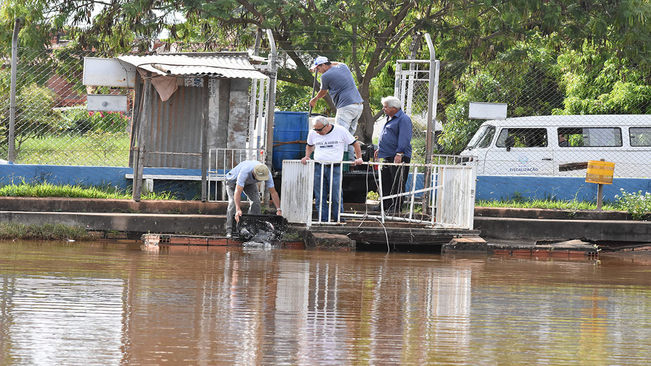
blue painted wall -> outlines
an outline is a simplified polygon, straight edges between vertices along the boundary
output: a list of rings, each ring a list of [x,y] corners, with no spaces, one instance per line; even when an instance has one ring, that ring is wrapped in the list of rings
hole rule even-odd
[[[496,200],[513,198],[517,196],[532,199],[579,200],[577,201],[596,201],[598,185],[593,183],[586,183],[584,177],[523,177],[489,176],[477,176],[477,189],[476,200]],[[615,178],[612,185],[603,185],[603,196],[604,202],[615,202],[615,195],[621,195],[620,189],[624,188],[625,192],[651,191],[651,179]]]
[[[125,174],[133,174],[133,169],[128,167],[67,166],[8,164],[0,164],[0,185],[19,184],[23,181],[27,183],[41,183],[46,182],[57,185],[105,186],[109,185],[123,190],[130,189],[132,185],[132,180],[125,178]],[[168,181],[156,180],[154,186],[155,192],[172,191],[178,199],[201,199],[201,181]],[[194,175],[201,176],[201,169],[149,168],[144,168],[144,174],[165,175]]]
[[[579,177],[518,177],[496,176],[477,176],[477,200],[497,200],[518,197],[533,199],[543,199],[596,201],[597,185],[585,182],[585,178]],[[48,182],[54,184],[64,184],[88,186],[109,185],[125,190],[131,188],[133,182],[124,175],[133,173],[132,168],[124,167],[64,166],[40,165],[0,164],[0,185],[18,184],[24,181],[28,183],[37,183]],[[154,190],[158,192],[171,191],[180,199],[200,199],[201,191],[201,181],[169,181],[155,180]],[[615,195],[621,194],[621,188],[628,192],[647,191],[651,192],[651,179],[615,178],[612,185],[603,185],[604,201],[615,202]],[[158,175],[201,175],[200,169],[145,168],[143,173]],[[417,189],[423,189],[423,176],[419,173],[417,181]],[[406,186],[410,189],[412,176],[410,175]]]

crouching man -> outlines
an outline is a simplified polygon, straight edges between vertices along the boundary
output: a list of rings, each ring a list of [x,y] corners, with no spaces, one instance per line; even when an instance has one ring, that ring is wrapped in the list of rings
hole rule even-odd
[[[257,186],[259,182],[265,182],[266,186],[269,190],[273,202],[276,208],[276,215],[283,215],[280,206],[280,198],[274,186],[274,183],[267,166],[257,161],[243,161],[230,171],[226,176],[225,180],[229,202],[227,210],[226,227],[226,236],[230,238],[233,233],[233,218],[239,222],[239,218],[242,216],[241,203],[241,196],[244,192],[251,202],[248,212],[250,214],[261,214],[261,203],[259,191]]]

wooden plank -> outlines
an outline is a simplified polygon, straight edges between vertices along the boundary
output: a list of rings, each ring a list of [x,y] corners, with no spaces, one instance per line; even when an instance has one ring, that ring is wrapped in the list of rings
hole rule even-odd
[[[142,117],[141,118],[139,127],[137,143],[138,147],[138,160],[134,162],[134,174],[137,176],[133,183],[133,200],[138,203],[141,199],[142,187],[142,177],[144,166],[145,154],[146,148],[145,143],[146,139],[144,136],[147,130],[151,116],[151,96],[152,92],[151,79],[151,74],[149,71],[144,80]]]

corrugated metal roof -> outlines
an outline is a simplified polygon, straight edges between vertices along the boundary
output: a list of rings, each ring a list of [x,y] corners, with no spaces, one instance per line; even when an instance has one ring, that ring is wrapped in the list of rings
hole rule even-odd
[[[159,75],[170,76],[184,76],[211,75],[228,78],[266,79],[268,77],[254,68],[246,57],[227,55],[217,55],[211,54],[210,56],[168,55],[130,56],[120,56],[118,59],[142,69]]]

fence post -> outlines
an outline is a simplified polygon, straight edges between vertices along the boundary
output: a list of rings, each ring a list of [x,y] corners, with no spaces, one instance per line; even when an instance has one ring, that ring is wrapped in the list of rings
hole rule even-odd
[[[145,132],[148,127],[150,116],[152,87],[151,84],[151,72],[148,72],[144,80],[143,102],[142,115],[139,122],[138,135],[137,139],[138,147],[138,158],[134,165],[133,192],[133,200],[139,202],[141,198],[142,188],[142,180],[145,156]]]
[[[15,158],[15,122],[16,106],[17,72],[18,35],[21,25],[21,19],[16,19],[13,33],[12,42],[11,74],[10,107],[10,117],[8,143],[8,162],[14,162]]]
[[[203,99],[202,118],[203,116],[202,126],[201,157],[202,155],[201,164],[201,173],[202,177],[201,182],[201,201],[206,203],[208,196],[207,171],[209,159],[208,152],[208,148],[209,118],[210,85],[209,87],[210,78],[206,75],[203,79]]]
[[[433,147],[433,137],[434,129],[432,125],[435,123],[438,93],[438,76],[439,62],[436,60],[434,47],[430,35],[426,32],[425,37],[430,53],[429,87],[428,92],[427,124],[426,147],[425,164],[429,165],[432,161]],[[423,214],[428,213],[429,192],[424,192],[422,203],[423,210]],[[431,169],[430,165],[426,170],[426,176],[429,176]],[[427,181],[424,188],[429,188],[429,181]]]
[[[273,140],[274,116],[276,92],[276,81],[277,75],[276,71],[277,51],[275,42],[271,28],[266,30],[266,31],[270,46],[269,63],[270,71],[270,78],[268,86],[267,100],[266,127],[266,145],[267,157],[266,161],[268,166],[272,167],[273,149]],[[269,198],[268,190],[265,184],[265,192],[263,200],[265,207],[268,203],[268,196]]]

